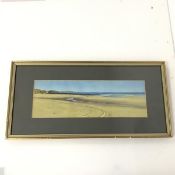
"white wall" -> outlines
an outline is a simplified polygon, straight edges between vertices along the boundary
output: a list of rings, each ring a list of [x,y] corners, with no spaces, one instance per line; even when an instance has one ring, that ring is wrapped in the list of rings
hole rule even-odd
[[[6,118],[10,65],[11,60],[17,59],[24,60],[28,59],[53,60],[156,60],[167,60],[168,76],[173,114],[175,110],[173,106],[175,97],[175,71],[175,61],[171,36],[166,0],[60,0],[45,0],[47,1],[7,2],[0,2],[0,100],[0,167],[5,167],[5,175],[75,175],[162,175],[166,174],[171,175],[175,175],[175,138],[149,139],[90,139],[46,140],[6,140],[5,136]],[[174,17],[173,22],[174,33],[175,31],[175,24]],[[175,5],[174,1],[170,0],[171,4]],[[175,6],[171,10],[175,10]]]

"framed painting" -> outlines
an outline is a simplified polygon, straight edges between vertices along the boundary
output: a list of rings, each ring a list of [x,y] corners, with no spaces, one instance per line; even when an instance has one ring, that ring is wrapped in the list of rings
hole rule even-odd
[[[9,95],[8,115],[7,124],[7,130],[6,134],[7,138],[73,138],[96,137],[168,137],[172,135],[170,109],[167,88],[165,62],[70,62],[48,61],[29,61],[27,62],[12,62],[11,71],[11,79]]]

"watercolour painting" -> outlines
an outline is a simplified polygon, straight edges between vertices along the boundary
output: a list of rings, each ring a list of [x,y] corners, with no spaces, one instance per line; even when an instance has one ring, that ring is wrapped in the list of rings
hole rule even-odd
[[[87,118],[110,117],[138,117],[143,118],[147,117],[146,91],[145,90],[145,80],[34,80],[33,99],[32,118]]]

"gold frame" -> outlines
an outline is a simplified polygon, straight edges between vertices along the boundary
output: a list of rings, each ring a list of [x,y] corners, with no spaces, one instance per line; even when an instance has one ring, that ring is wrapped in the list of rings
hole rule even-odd
[[[166,66],[164,61],[124,61],[126,62],[118,61],[12,61],[11,66],[10,86],[9,87],[9,97],[8,106],[7,119],[6,138],[123,138],[127,137],[132,138],[153,138],[168,137],[172,137],[172,122],[170,108],[168,91],[166,73]],[[153,66],[157,65],[161,66],[162,79],[163,89],[164,102],[165,106],[166,120],[167,132],[165,133],[147,133],[149,134],[141,133],[137,134],[133,133],[123,134],[52,134],[30,135],[12,135],[11,133],[12,125],[12,121],[13,115],[12,117],[13,107],[13,101],[14,95],[15,83],[16,67],[19,65],[26,66],[24,65],[31,66],[29,65],[35,66],[46,65],[55,66],[60,65],[58,66],[65,65],[73,66],[75,65],[88,66],[86,65],[93,66],[103,66],[101,65],[110,66],[117,66],[121,65],[128,66]]]

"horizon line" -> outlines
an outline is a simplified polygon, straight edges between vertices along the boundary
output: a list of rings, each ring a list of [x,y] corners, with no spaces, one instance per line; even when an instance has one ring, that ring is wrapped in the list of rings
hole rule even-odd
[[[119,92],[109,92],[111,91],[107,92],[103,91],[99,92],[91,91],[82,92],[76,91],[62,91],[50,89],[50,90],[41,89],[35,88],[37,89],[34,88],[33,90],[39,90],[49,92],[49,91],[58,92],[69,92],[82,94],[91,93],[97,93],[95,94],[99,93],[103,93],[106,94],[104,93],[109,94],[109,93],[113,94],[118,93],[122,94],[123,93],[145,93],[145,91],[141,92],[128,92],[130,91],[121,92],[117,91]]]

